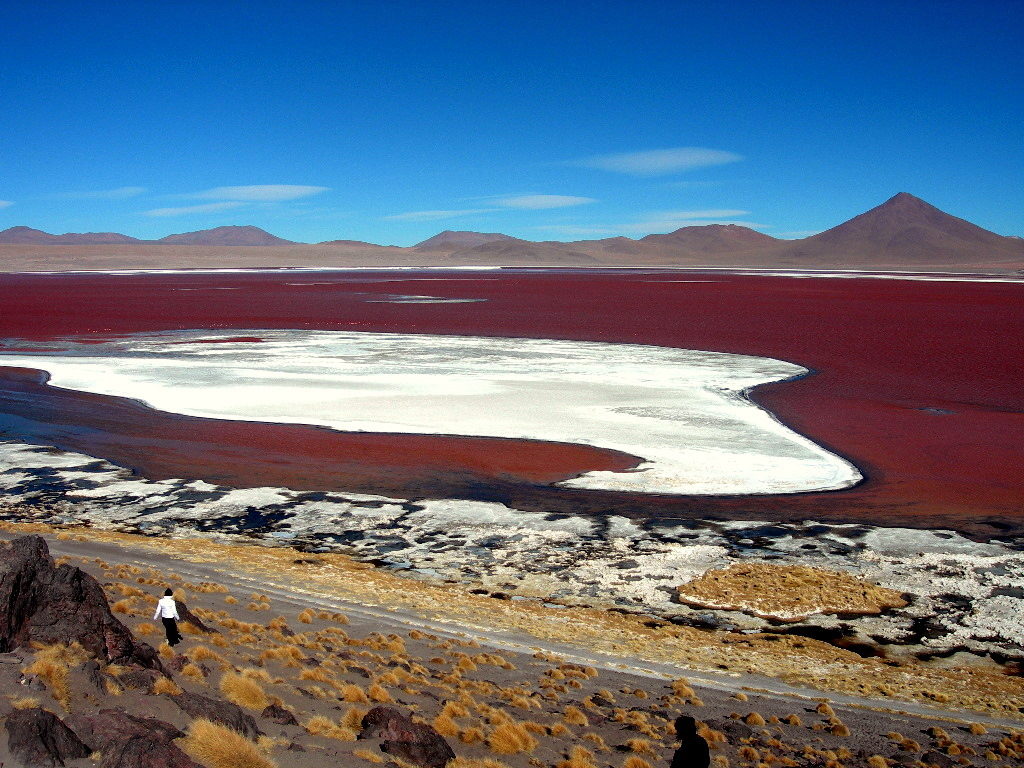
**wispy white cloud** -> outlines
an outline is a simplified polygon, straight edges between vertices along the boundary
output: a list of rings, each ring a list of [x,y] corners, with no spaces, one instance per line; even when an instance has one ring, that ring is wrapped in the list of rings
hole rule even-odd
[[[54,198],[63,199],[108,199],[112,200],[123,199],[127,199],[139,196],[147,191],[145,187],[139,186],[124,186],[110,189],[69,192],[53,195]]]
[[[0,201],[0,208],[5,208],[10,206],[14,204],[13,201],[1,200]]]
[[[498,209],[490,208],[482,208],[478,209],[442,210],[435,210],[413,211],[381,217],[385,220],[408,221],[428,221],[448,219],[477,214],[493,212]]]
[[[329,187],[302,185],[292,185],[279,184],[269,185],[222,186],[184,196],[194,198],[233,201],[264,202],[275,202],[299,199],[327,191]]]
[[[181,215],[207,213],[226,210],[241,207],[244,203],[237,201],[225,201],[221,202],[198,205],[179,207],[169,207],[152,209],[142,212],[144,215],[156,217],[176,216]]]
[[[664,211],[652,215],[662,220],[681,220],[704,219],[730,218],[747,215],[750,211],[733,209],[705,209],[701,210]]]
[[[594,198],[578,196],[543,194],[527,195],[493,198],[495,204],[510,208],[536,210],[568,207],[598,202]]]
[[[743,159],[741,155],[728,151],[697,147],[677,147],[673,148],[593,156],[569,162],[569,164],[638,176],[654,176],[671,174],[700,168],[736,162]]]

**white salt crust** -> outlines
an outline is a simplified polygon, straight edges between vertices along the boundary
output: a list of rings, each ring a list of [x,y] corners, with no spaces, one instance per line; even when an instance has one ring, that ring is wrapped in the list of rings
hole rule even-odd
[[[54,353],[0,355],[0,364],[46,369],[54,386],[142,400],[157,409],[189,415],[245,420],[318,424],[343,430],[520,438],[591,445],[623,452],[643,459],[637,469],[616,472],[594,471],[563,482],[566,487],[650,493],[691,494],[760,494],[841,489],[862,479],[855,466],[786,427],[745,395],[754,386],[806,374],[803,367],[767,358],[640,345],[532,339],[320,331],[232,330],[228,332],[190,331],[131,336],[91,345],[62,342]],[[201,339],[229,339],[240,335],[263,337],[264,343],[200,343]]]

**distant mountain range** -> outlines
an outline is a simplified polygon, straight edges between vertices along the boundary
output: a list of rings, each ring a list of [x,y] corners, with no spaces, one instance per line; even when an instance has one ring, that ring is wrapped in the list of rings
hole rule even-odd
[[[158,240],[142,240],[118,233],[70,233],[55,235],[24,226],[15,226],[0,232],[0,244],[44,244],[87,245],[129,243],[139,243],[181,245],[227,246],[256,246],[289,245],[296,243],[275,236],[255,226],[224,226],[206,230],[170,235]]]
[[[637,239],[618,237],[570,242],[521,240],[504,234],[446,230],[408,249],[347,240],[334,240],[316,244],[304,244],[282,239],[254,226],[227,226],[144,241],[116,233],[71,233],[55,235],[22,226],[0,231],[0,245],[19,245],[25,248],[1,251],[0,270],[49,269],[169,266],[165,250],[150,251],[151,246],[175,246],[174,266],[464,266],[689,266],[811,268],[886,268],[1014,271],[1024,267],[1024,238],[1001,236],[946,213],[907,193],[899,193],[884,203],[829,230],[800,240],[781,240],[739,225],[708,225],[683,227],[667,234],[655,234]],[[38,251],[37,246],[109,246],[86,258],[85,250]],[[244,247],[245,253],[218,249]],[[32,262],[18,263],[19,253]],[[198,250],[182,251],[182,245]]]

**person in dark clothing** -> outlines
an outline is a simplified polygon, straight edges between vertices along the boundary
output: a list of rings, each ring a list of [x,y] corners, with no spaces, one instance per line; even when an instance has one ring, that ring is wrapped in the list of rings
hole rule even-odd
[[[682,742],[672,758],[671,768],[709,768],[710,762],[709,747],[705,739],[697,734],[696,721],[691,717],[683,715],[677,718],[675,722],[676,737]]]
[[[180,642],[182,638],[178,630],[177,623],[179,619],[176,602],[173,597],[172,590],[169,588],[165,590],[164,596],[158,602],[154,616],[154,620],[160,618],[165,628],[168,644],[173,647]]]

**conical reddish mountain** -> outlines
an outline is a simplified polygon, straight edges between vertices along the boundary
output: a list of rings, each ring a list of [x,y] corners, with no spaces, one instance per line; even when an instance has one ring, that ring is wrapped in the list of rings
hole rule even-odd
[[[181,245],[222,246],[258,246],[291,245],[296,243],[275,236],[255,226],[222,226],[211,229],[172,235],[162,238],[156,242],[164,244]]]
[[[498,233],[485,233],[469,231],[459,231],[445,230],[413,246],[425,250],[451,250],[471,248],[491,242],[508,241],[524,242],[510,236]]]
[[[913,266],[957,265],[974,264],[981,266],[1024,259],[1024,243],[1016,238],[1004,237],[946,213],[909,193],[899,193],[881,205],[829,230],[793,243],[779,252],[779,264],[800,263],[804,265],[840,266],[844,265]]]

